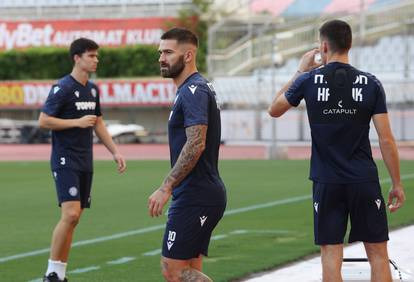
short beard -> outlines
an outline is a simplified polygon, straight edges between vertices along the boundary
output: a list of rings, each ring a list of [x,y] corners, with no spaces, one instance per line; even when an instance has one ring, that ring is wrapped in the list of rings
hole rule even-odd
[[[164,67],[160,69],[161,75],[162,77],[167,78],[175,78],[179,76],[181,74],[185,67],[184,61],[184,57],[185,56],[181,55],[178,60],[176,64],[168,66],[169,67]]]

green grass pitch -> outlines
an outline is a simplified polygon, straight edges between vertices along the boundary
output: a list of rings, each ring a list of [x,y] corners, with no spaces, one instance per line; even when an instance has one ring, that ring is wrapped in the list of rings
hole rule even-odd
[[[313,244],[311,182],[307,179],[309,161],[220,161],[221,175],[227,187],[228,199],[227,213],[214,232],[215,239],[210,243],[210,257],[205,259],[204,271],[216,281],[231,281],[254,272],[270,269],[301,258],[319,250]],[[128,170],[124,175],[117,175],[114,162],[96,162],[91,210],[86,210],[76,231],[74,241],[84,244],[72,248],[68,269],[69,281],[163,281],[160,272],[158,251],[160,247],[166,216],[156,219],[148,217],[147,198],[163,179],[169,168],[168,161],[129,161]],[[51,233],[59,217],[54,187],[48,162],[0,162],[0,281],[30,281],[43,276],[46,266]],[[414,223],[414,161],[403,161],[401,169],[407,194],[406,207],[388,217],[392,228]],[[383,163],[379,162],[380,177],[383,181],[383,192],[388,191],[390,185]],[[40,251],[34,255],[27,255],[33,251]],[[116,234],[119,238],[108,237]]]

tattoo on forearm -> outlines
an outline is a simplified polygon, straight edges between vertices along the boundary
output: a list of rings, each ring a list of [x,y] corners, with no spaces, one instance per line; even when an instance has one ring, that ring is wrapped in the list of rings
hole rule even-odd
[[[187,127],[186,132],[187,140],[174,166],[166,178],[164,182],[170,184],[174,187],[182,181],[190,172],[194,167],[198,161],[205,147],[207,129],[207,125],[194,125],[196,126]]]
[[[187,268],[182,270],[180,280],[182,282],[212,282],[212,281],[209,277],[204,274],[200,272],[195,269],[189,268]]]

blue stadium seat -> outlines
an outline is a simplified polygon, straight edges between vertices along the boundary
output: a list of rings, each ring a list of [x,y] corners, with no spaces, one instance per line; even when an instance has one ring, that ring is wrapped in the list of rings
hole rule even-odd
[[[324,9],[332,0],[321,0],[317,1],[301,0],[297,0],[289,6],[284,12],[282,15],[285,16],[311,15],[316,15],[321,14]]]

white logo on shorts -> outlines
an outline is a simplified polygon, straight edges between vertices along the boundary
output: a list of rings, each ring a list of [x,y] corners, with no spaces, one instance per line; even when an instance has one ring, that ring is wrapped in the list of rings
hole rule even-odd
[[[378,210],[380,210],[381,202],[381,201],[382,200],[378,199],[376,200],[375,201],[375,202],[377,206]]]
[[[78,189],[75,187],[71,187],[69,190],[69,194],[73,197],[75,197],[78,193]]]
[[[168,250],[170,250],[174,243],[176,236],[176,232],[174,231],[169,231],[168,235],[168,239],[167,244]]]
[[[201,226],[203,226],[207,218],[207,216],[203,216],[199,218],[201,219],[200,220]]]
[[[168,250],[170,250],[174,243],[175,242],[172,242],[168,241],[167,244]]]
[[[53,173],[54,178],[57,179],[57,172],[55,170]]]
[[[317,202],[314,203],[314,208],[317,214],[318,210],[318,207],[319,203]]]

